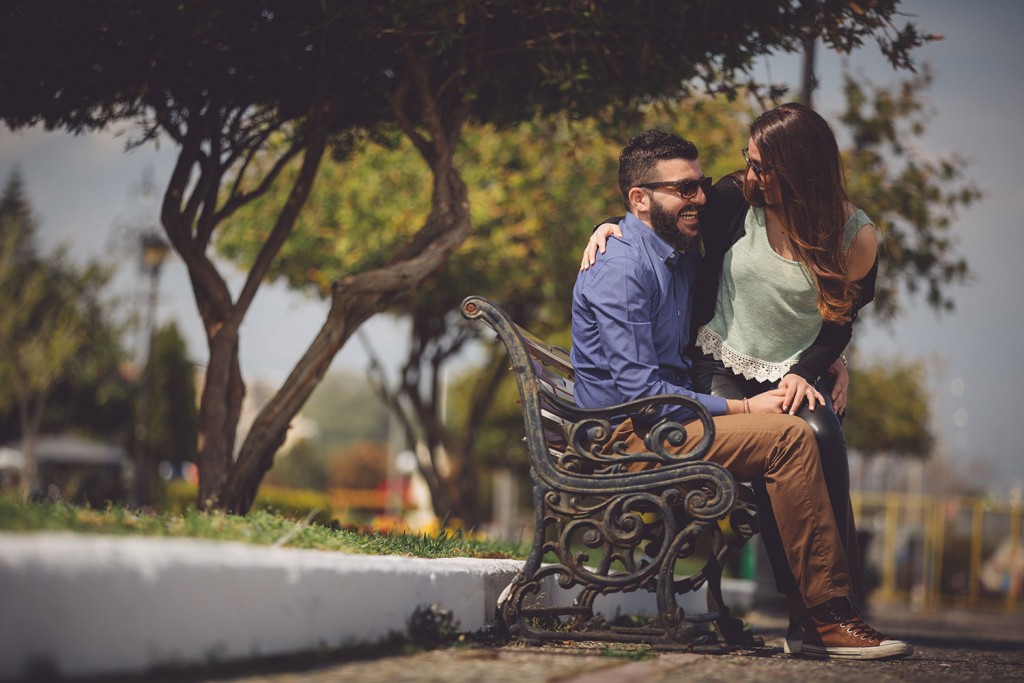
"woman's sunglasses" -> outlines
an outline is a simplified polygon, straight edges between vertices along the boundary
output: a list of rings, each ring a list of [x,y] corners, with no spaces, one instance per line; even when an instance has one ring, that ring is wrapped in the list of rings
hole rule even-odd
[[[762,167],[759,163],[749,159],[748,148],[744,148],[741,152],[746,163],[754,172],[758,179],[761,179],[762,175],[768,170],[766,167]]]

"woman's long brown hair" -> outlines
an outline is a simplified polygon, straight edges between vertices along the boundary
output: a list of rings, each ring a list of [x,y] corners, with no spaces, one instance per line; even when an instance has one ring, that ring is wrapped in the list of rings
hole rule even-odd
[[[843,236],[848,198],[838,146],[833,132],[825,120],[813,110],[796,103],[788,103],[762,114],[750,125],[750,135],[760,152],[766,178],[777,190],[785,223],[784,227],[799,261],[809,269],[817,284],[819,312],[824,320],[842,323],[850,321],[857,287],[848,276]],[[744,181],[744,195],[750,204],[761,207],[766,205],[765,196],[754,183]]]

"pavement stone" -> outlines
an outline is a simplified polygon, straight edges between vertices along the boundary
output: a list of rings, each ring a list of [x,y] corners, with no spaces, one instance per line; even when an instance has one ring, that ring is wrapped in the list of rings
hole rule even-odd
[[[556,643],[537,647],[514,643],[498,646],[455,647],[406,655],[387,656],[369,660],[303,665],[301,661],[291,662],[286,670],[261,671],[258,662],[246,673],[200,672],[163,679],[191,683],[209,682],[254,683],[323,683],[341,681],[416,683],[463,683],[515,681],[533,683],[595,683],[691,681],[733,683],[812,680],[819,683],[860,681],[930,683],[950,681],[1024,681],[1024,613],[985,612],[956,609],[918,613],[903,607],[877,607],[872,611],[871,624],[891,635],[912,641],[916,654],[904,660],[881,662],[816,661],[785,656],[780,649],[786,621],[779,615],[752,612],[745,617],[766,640],[767,650],[719,655],[702,655],[676,652],[648,653],[645,658],[631,661],[620,648],[610,657],[608,644],[596,644],[592,647],[568,646]]]

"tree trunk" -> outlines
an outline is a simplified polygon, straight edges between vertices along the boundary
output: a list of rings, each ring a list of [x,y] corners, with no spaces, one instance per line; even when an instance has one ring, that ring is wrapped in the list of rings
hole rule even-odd
[[[449,454],[450,471],[443,481],[446,491],[448,508],[439,514],[440,518],[458,519],[466,530],[478,528],[482,520],[480,512],[480,500],[476,487],[479,482],[476,464],[470,452],[461,448]]]
[[[813,34],[809,34],[803,38],[802,86],[800,103],[810,108],[813,108],[813,93],[817,86],[815,71],[815,53],[817,36]]]
[[[224,459],[229,438],[225,431],[237,424],[237,413],[219,421],[220,410],[231,411],[233,396],[214,387],[203,395],[201,444],[209,450],[213,461],[207,470],[217,486],[215,506],[237,514],[248,513],[264,474],[268,471],[292,421],[322,379],[335,355],[364,321],[386,308],[399,296],[416,287],[441,266],[471,232],[467,189],[454,165],[454,155],[465,116],[464,105],[456,100],[441,106],[420,60],[408,49],[409,66],[413,76],[408,88],[400,88],[393,105],[401,127],[430,165],[433,175],[432,208],[422,228],[381,268],[351,275],[333,284],[330,311],[323,326],[280,389],[260,411],[245,438],[234,463]],[[321,98],[314,98],[306,125],[307,147],[303,165],[288,202],[255,263],[223,330],[207,325],[210,339],[230,333],[231,345],[211,345],[210,371],[218,370],[218,380],[225,381],[225,372],[237,372],[237,330],[259,283],[265,277],[309,193],[326,142],[329,88],[321,87]],[[404,115],[407,106],[423,107],[423,131],[410,123]],[[231,367],[215,365],[214,350],[230,351]],[[220,427],[220,435],[208,430]]]
[[[800,103],[809,108],[813,108],[813,93],[817,86],[815,71],[815,53],[818,34],[816,29],[807,29],[804,33],[802,39],[803,55]],[[819,0],[803,0],[802,4],[805,9],[817,16],[820,10]]]
[[[396,297],[416,287],[445,262],[448,256],[461,244],[471,231],[467,190],[453,163],[455,139],[447,138],[451,148],[441,150],[430,159],[434,173],[434,187],[431,212],[419,233],[384,267],[350,276],[333,284],[331,307],[327,319],[314,340],[277,393],[260,412],[242,444],[237,461],[218,505],[237,514],[248,513],[262,478],[272,465],[275,453],[283,442],[290,424],[325,374],[333,358],[360,325],[376,313],[386,309]]]
[[[36,447],[43,409],[45,405],[45,396],[39,395],[35,397],[19,397],[18,403],[21,434],[21,448],[23,460],[20,483],[20,493],[23,501],[30,501],[39,493],[38,488],[38,460],[36,452]]]
[[[198,114],[188,131],[177,136],[183,147],[164,198],[162,220],[171,243],[186,263],[198,309],[206,331],[210,354],[199,408],[197,455],[200,481],[197,505],[201,509],[217,508],[245,512],[233,502],[232,480],[235,475],[235,441],[245,390],[239,362],[239,329],[261,284],[267,277],[274,259],[293,229],[301,208],[308,197],[326,145],[330,108],[328,104],[329,82],[324,74],[312,96],[300,146],[292,147],[279,158],[261,184],[268,185],[301,146],[304,153],[303,161],[287,199],[257,256],[235,301],[214,263],[206,254],[215,227],[230,211],[218,216],[217,203],[222,181],[229,165],[220,164],[218,156],[202,160],[203,139],[220,126],[220,120],[207,120],[213,113]],[[224,204],[243,204],[260,194],[254,191],[247,199],[232,194]],[[197,166],[202,170],[198,182],[191,183],[192,170]]]
[[[210,356],[200,402],[198,421],[198,435],[197,454],[199,473],[198,507],[203,510],[223,507],[223,490],[230,477],[233,464],[236,434],[245,392],[238,359],[238,333],[224,326],[209,340]]]
[[[30,434],[24,431],[21,438],[21,450],[23,458],[23,466],[21,471],[20,490],[21,497],[23,501],[27,502],[33,499],[37,482],[38,474],[38,467],[35,446],[37,438],[35,434]]]

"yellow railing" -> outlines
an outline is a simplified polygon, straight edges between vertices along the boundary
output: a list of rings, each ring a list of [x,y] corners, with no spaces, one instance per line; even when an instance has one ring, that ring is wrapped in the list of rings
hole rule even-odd
[[[921,495],[901,493],[854,492],[853,500],[858,529],[870,534],[867,557],[869,571],[874,572],[878,583],[873,598],[882,601],[907,602],[924,607],[946,604],[962,604],[970,607],[1001,606],[1009,610],[1024,609],[1021,595],[1024,584],[1024,552],[1021,523],[1024,512],[1020,503],[999,502],[978,498]]]

